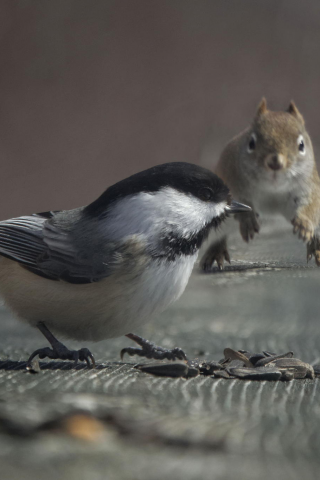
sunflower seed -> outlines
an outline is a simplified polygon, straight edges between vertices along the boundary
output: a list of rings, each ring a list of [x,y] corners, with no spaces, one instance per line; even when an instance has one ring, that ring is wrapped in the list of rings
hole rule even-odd
[[[257,368],[233,368],[227,369],[228,373],[238,378],[250,380],[261,380],[276,381],[281,379],[282,375],[281,371],[275,368],[269,368],[259,367]]]

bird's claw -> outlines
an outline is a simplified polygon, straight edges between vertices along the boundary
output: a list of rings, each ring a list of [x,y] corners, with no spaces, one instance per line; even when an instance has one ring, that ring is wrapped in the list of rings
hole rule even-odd
[[[131,333],[126,335],[129,338],[137,343],[141,348],[128,347],[121,350],[120,355],[122,361],[124,354],[128,354],[130,356],[139,355],[137,356],[145,357],[150,359],[163,360],[163,359],[174,360],[176,359],[186,361],[188,360],[186,355],[184,351],[180,348],[176,347],[170,350],[159,346],[157,346],[153,343],[137,335]]]
[[[85,361],[88,367],[96,368],[94,367],[96,366],[94,357],[90,351],[86,348],[82,348],[79,350],[71,350],[67,349],[64,345],[60,343],[55,348],[51,348],[47,347],[39,349],[32,353],[27,362],[27,368],[29,368],[33,359],[38,355],[40,359],[49,358],[55,360],[67,360],[74,361],[74,366],[78,365],[78,361]]]

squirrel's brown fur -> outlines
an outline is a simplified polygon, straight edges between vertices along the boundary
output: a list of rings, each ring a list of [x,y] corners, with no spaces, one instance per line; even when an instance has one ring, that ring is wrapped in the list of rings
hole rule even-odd
[[[277,112],[268,110],[266,100],[262,98],[252,123],[248,128],[229,142],[222,153],[215,172],[225,181],[234,197],[238,200],[251,206],[252,212],[239,215],[240,231],[244,240],[248,242],[259,230],[258,212],[279,213],[293,224],[295,233],[308,244],[307,257],[315,256],[316,264],[320,266],[320,252],[317,246],[319,242],[315,235],[315,229],[320,225],[320,181],[315,161],[311,140],[307,132],[303,117],[292,100],[286,112]],[[219,242],[209,248],[201,261],[203,269],[209,269],[216,260],[219,268],[223,269],[223,258],[229,258],[225,238],[221,244],[221,253],[219,247]]]

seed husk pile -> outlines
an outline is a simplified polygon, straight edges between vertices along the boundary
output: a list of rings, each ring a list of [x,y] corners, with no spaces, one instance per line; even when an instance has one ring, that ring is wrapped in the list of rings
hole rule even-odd
[[[303,379],[308,378],[313,379],[317,376],[320,376],[320,364],[313,367],[299,359],[294,357],[293,351],[281,354],[277,354],[265,351],[258,353],[253,353],[243,350],[237,351],[227,347],[224,351],[224,358],[219,361],[202,361],[197,359],[184,362],[157,363],[141,364],[136,366],[140,371],[158,376],[177,378],[179,377],[190,378],[199,375],[205,375],[214,378],[235,379],[269,381],[290,381],[294,379]]]

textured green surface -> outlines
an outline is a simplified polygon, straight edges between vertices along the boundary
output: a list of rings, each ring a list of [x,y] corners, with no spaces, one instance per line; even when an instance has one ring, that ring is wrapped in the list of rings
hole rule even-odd
[[[0,400],[2,424],[7,421],[17,429],[9,434],[7,428],[0,429],[0,449],[1,479],[67,479],[156,479],[164,477],[175,479],[268,479],[272,478],[313,479],[319,478],[320,423],[319,380],[298,380],[290,382],[256,382],[198,377],[189,380],[152,377],[133,369],[134,358],[125,357],[126,364],[119,361],[119,350],[133,343],[123,338],[88,345],[95,355],[99,364],[96,370],[88,370],[81,365],[74,369],[67,363],[42,363],[43,369],[39,376],[25,373],[23,362],[33,350],[46,345],[40,334],[26,325],[18,323],[3,307],[0,312]],[[183,297],[161,316],[137,332],[163,346],[181,346],[192,357],[199,356],[219,360],[225,347],[255,351],[266,349],[277,352],[293,350],[296,356],[310,363],[320,363],[319,281],[320,270],[305,262],[305,247],[291,234],[291,230],[276,224],[266,229],[249,248],[238,240],[231,242],[234,263],[225,272],[205,275],[195,271]],[[106,426],[105,433],[98,442],[83,442],[51,429],[32,434],[33,429],[58,416],[76,410],[88,411],[103,419]],[[79,348],[76,343],[67,344]]]

